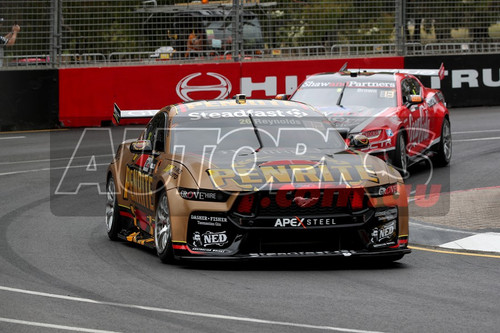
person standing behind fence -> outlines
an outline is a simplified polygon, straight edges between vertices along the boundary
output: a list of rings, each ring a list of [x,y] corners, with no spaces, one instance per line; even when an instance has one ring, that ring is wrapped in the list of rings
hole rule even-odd
[[[0,36],[0,67],[3,66],[4,51],[4,47],[9,47],[14,45],[16,41],[17,35],[18,34],[20,30],[20,26],[16,23],[12,26],[12,30],[8,34],[4,36]],[[0,18],[0,27],[2,27],[3,23],[3,18]]]
[[[188,57],[200,57],[203,46],[202,32],[198,29],[197,31],[193,30],[189,36],[188,38],[187,45],[187,51],[185,56]]]

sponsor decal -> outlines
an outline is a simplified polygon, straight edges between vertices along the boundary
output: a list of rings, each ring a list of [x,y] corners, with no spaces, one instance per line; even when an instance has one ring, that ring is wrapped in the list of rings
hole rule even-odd
[[[180,80],[177,85],[176,88],[177,95],[184,101],[192,101],[193,99],[189,95],[195,92],[219,92],[218,96],[214,99],[223,99],[229,96],[232,89],[231,81],[224,76],[220,74],[211,72],[207,72],[206,75],[211,77],[217,80],[219,82],[217,84],[207,85],[191,85],[190,82],[194,79],[203,75],[200,71],[189,75]]]
[[[195,190],[183,188],[178,188],[178,192],[181,197],[186,200],[202,201],[217,202],[221,202],[226,201],[228,197],[228,193],[223,193],[219,191],[209,190],[203,189],[199,190]]]
[[[222,188],[228,185],[236,185],[244,189],[253,189],[255,185],[259,187],[269,183],[278,184],[300,184],[313,183],[317,184],[339,182],[339,184],[346,182],[351,185],[355,185],[364,181],[368,181],[379,183],[379,178],[371,165],[353,165],[347,162],[339,161],[330,161],[327,163],[305,164],[289,164],[281,165],[261,164],[258,168],[252,167],[253,168],[244,167],[209,169],[208,172],[213,185],[217,188]]]
[[[216,246],[221,247],[228,243],[228,237],[225,231],[217,232],[207,231],[202,234],[198,231],[195,231],[192,237],[194,246],[204,248],[210,246]]]
[[[125,184],[123,194],[123,199],[133,201],[151,210],[154,210],[154,203],[155,199],[154,194],[152,190],[153,179],[151,175],[145,174],[134,168],[130,168],[128,165],[126,171]]]
[[[380,247],[385,246],[394,245],[395,243],[394,239],[396,235],[396,220],[388,223],[384,224],[372,229],[371,234],[370,243],[371,241],[373,247]]]
[[[198,225],[209,226],[215,226],[219,227],[223,225],[220,223],[225,223],[227,222],[227,218],[223,216],[212,216],[197,214],[192,214],[190,217],[191,220],[195,220],[196,221]]]
[[[396,86],[395,82],[376,82],[368,81],[370,82],[356,81],[336,82],[318,81],[308,80],[302,84],[300,88],[311,88],[334,87],[342,87],[346,84],[346,87],[361,88],[395,88]]]
[[[151,154],[146,160],[143,167],[143,171],[147,173],[148,173],[152,170],[154,170],[155,164],[153,162],[153,157]]]
[[[254,117],[291,117],[300,118],[304,117],[308,115],[308,113],[296,109],[290,110],[248,110],[213,112],[192,112],[189,114],[190,120],[210,119],[227,118],[247,118],[250,114]]]
[[[428,116],[428,111],[424,106],[420,106],[419,109],[420,116],[416,119],[415,119],[410,112],[409,119],[409,126],[408,130],[409,134],[409,139],[411,143],[419,143],[425,140],[428,140],[430,133],[430,119]]]
[[[172,164],[170,164],[162,171],[165,173],[166,173],[175,180],[176,179],[177,179],[182,172],[182,168],[181,170],[179,167]]]
[[[289,218],[277,218],[274,224],[274,227],[303,227],[305,230],[308,227],[312,227],[331,226],[336,224],[334,218],[306,218],[293,217]]]
[[[332,255],[339,256],[343,256],[347,257],[351,256],[357,252],[353,250],[341,250],[339,251],[310,251],[302,252],[304,251],[298,252],[284,252],[262,253],[249,253],[249,257],[266,257],[287,256],[334,256]]]

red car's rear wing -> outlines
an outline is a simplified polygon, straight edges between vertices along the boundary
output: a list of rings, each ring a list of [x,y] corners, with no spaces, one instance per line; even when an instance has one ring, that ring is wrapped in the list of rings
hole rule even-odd
[[[383,73],[402,73],[409,74],[417,76],[438,76],[442,80],[445,75],[445,70],[443,62],[439,69],[344,69],[347,67],[345,63],[343,67],[342,65],[341,71],[343,69],[352,72],[362,72]]]
[[[141,119],[152,118],[159,110],[160,109],[138,110],[120,110],[120,109],[115,102],[114,105],[113,118],[116,125],[119,125],[121,119]]]

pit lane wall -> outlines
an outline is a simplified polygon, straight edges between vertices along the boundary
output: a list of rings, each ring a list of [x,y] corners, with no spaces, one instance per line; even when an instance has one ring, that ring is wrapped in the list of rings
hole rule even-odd
[[[193,99],[227,98],[241,92],[252,98],[271,98],[280,93],[290,93],[309,75],[321,72],[336,71],[347,61],[350,68],[438,68],[443,61],[447,70],[444,80],[424,78],[423,83],[442,90],[450,107],[485,106],[500,105],[498,93],[500,86],[500,54],[485,55],[389,57],[280,61],[268,62],[255,61],[226,63],[173,64],[142,66],[68,68],[47,70],[0,71],[0,131],[11,130],[53,128],[59,124],[66,127],[99,126],[110,124],[114,102],[123,110],[159,109],[166,105]]]

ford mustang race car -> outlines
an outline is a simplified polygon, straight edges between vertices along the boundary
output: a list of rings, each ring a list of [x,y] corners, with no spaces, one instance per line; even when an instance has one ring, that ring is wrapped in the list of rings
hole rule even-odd
[[[232,100],[195,101],[168,106],[156,113],[138,139],[125,141],[119,146],[107,173],[106,227],[109,238],[113,240],[121,239],[154,248],[162,261],[169,262],[175,259],[252,259],[278,257],[377,256],[384,260],[397,260],[408,253],[408,213],[407,196],[401,175],[381,160],[346,146],[345,142],[327,119],[311,106],[297,102],[273,100],[246,100],[242,95]],[[124,117],[144,116],[143,112],[121,111],[115,106],[116,121]],[[354,137],[351,143],[354,148],[361,148],[370,143],[365,136]]]
[[[364,150],[385,160],[397,168],[401,173],[406,174],[407,168],[410,164],[431,157],[434,165],[445,166],[450,162],[452,151],[452,141],[449,114],[443,95],[439,90],[426,88],[416,76],[444,76],[443,64],[439,70],[342,70],[336,73],[324,73],[311,76],[305,80],[291,96],[281,95],[280,98],[307,103],[314,106],[332,121],[333,125],[341,132],[347,142],[355,135],[361,133],[370,138],[370,146]]]

